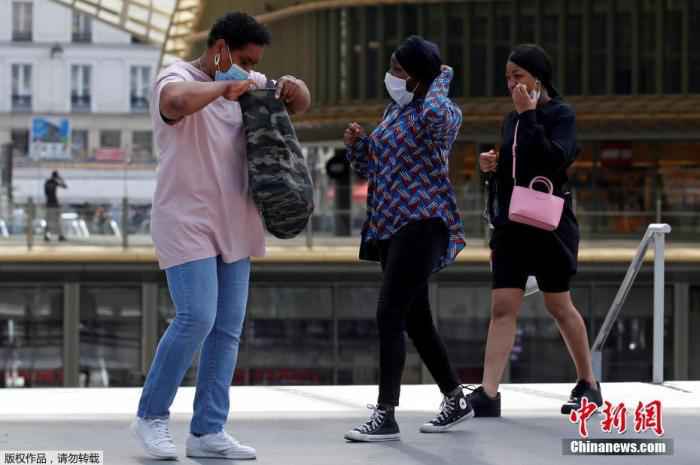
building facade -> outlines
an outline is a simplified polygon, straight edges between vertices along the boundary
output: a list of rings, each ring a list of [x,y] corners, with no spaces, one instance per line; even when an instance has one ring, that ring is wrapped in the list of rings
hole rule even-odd
[[[551,53],[556,69],[555,84],[576,109],[582,153],[570,172],[584,238],[639,236],[646,223],[659,220],[673,224],[672,241],[692,240],[696,249],[700,220],[700,4],[693,0],[559,0],[376,2],[371,7],[364,1],[214,0],[199,3],[192,31],[180,33],[182,58],[196,57],[212,22],[226,11],[241,10],[255,15],[271,28],[273,40],[259,68],[271,77],[292,73],[308,82],[315,100],[312,110],[294,119],[318,188],[314,229],[356,235],[360,222],[338,229],[343,220],[336,208],[349,208],[363,218],[362,180],[352,179],[346,185],[325,175],[325,162],[342,150],[341,133],[349,121],[359,121],[368,128],[377,122],[387,101],[381,82],[390,54],[403,37],[417,32],[439,43],[446,61],[457,70],[452,92],[463,111],[464,122],[451,158],[450,173],[458,194],[470,246],[483,234],[481,179],[477,170],[477,153],[498,144],[500,121],[513,107],[505,92],[503,71],[510,46],[522,42],[539,42]],[[175,313],[164,279],[152,256],[139,251],[114,251],[77,262],[71,250],[63,257],[6,258],[0,262],[0,337],[5,386],[133,386],[142,384],[158,340]],[[254,264],[248,314],[235,382],[245,384],[373,384],[378,381],[375,307],[381,279],[377,265],[357,262],[355,249],[344,254],[303,251],[296,258],[262,259]],[[490,278],[487,251],[466,249],[458,261],[431,281],[433,315],[464,382],[479,382],[489,315]],[[700,278],[695,254],[689,252],[668,260],[665,308],[665,374],[668,379],[699,379],[700,344],[691,335],[700,322]],[[525,300],[507,378],[510,382],[570,382],[576,376],[555,324],[538,295]],[[651,380],[652,326],[652,269],[645,265],[604,350],[605,381]],[[583,259],[571,292],[585,320],[592,340],[595,336],[625,274],[633,248],[606,245],[605,261]],[[411,348],[404,381],[430,383],[430,377]],[[51,39],[43,44],[44,62],[50,62]],[[84,115],[90,120],[109,119],[97,111]],[[29,113],[13,112],[11,118],[29,118]],[[68,88],[68,69],[65,63],[63,89]],[[129,76],[125,66],[113,76]],[[193,383],[194,368],[184,382]],[[121,131],[134,127],[126,120]]]
[[[148,107],[150,86],[158,67],[160,49],[152,45],[133,42],[132,35],[82,13],[48,0],[1,0],[0,6],[0,144],[13,143],[16,167],[30,165],[32,126],[37,118],[45,118],[48,122],[68,121],[68,149],[57,153],[33,153],[44,161],[59,160],[74,163],[93,162],[123,162],[129,159],[134,163],[153,163],[155,159]]]
[[[190,57],[200,52],[208,29],[216,18],[229,10],[242,10],[254,14],[271,28],[273,40],[259,68],[274,76],[293,72],[309,82],[315,104],[312,111],[296,119],[299,136],[308,147],[341,148],[342,131],[350,121],[357,121],[369,128],[376,124],[388,100],[382,79],[393,50],[403,38],[416,32],[437,43],[446,62],[456,69],[451,96],[461,105],[465,120],[451,156],[451,174],[471,234],[479,233],[478,215],[483,207],[482,183],[477,164],[477,154],[498,144],[501,118],[513,108],[505,86],[504,69],[510,49],[517,43],[536,42],[545,48],[553,60],[556,87],[575,108],[581,153],[570,174],[584,237],[637,237],[648,222],[661,219],[675,226],[675,236],[690,239],[700,233],[700,217],[693,213],[700,208],[700,82],[700,3],[690,0],[490,0],[378,2],[371,6],[364,2],[348,0],[339,2],[309,1],[222,1],[204,3],[191,42]]]

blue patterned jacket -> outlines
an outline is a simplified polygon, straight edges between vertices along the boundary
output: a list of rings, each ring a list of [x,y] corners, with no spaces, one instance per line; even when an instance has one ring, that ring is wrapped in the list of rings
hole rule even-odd
[[[369,136],[365,135],[352,146],[347,146],[346,156],[355,171],[362,176],[368,178],[367,219],[362,230],[362,245],[389,238],[409,222],[440,217],[449,230],[449,244],[436,269],[442,268],[452,262],[465,245],[464,230],[457,208],[454,193],[448,175],[448,157],[462,122],[461,110],[448,97],[449,87],[453,74],[452,68],[445,68],[433,82],[425,98],[416,98],[403,108],[392,102],[386,109],[382,121]],[[363,253],[361,248],[361,259],[378,260],[377,253]]]

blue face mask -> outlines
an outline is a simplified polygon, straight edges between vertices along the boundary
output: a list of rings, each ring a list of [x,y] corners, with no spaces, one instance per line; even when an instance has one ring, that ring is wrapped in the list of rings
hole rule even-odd
[[[245,80],[249,79],[249,73],[239,66],[232,61],[230,53],[230,50],[228,50],[229,58],[231,66],[226,72],[223,72],[218,69],[219,68],[220,56],[216,55],[214,59],[214,63],[217,69],[215,73],[215,81],[230,80]]]

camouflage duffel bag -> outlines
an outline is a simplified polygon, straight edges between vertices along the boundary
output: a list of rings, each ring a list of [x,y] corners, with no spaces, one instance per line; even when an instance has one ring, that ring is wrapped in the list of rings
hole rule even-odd
[[[249,176],[249,188],[253,198],[261,214],[267,230],[277,238],[286,239],[294,237],[304,230],[314,209],[312,180],[298,140],[289,116],[283,102],[275,97],[275,89],[250,90],[239,98],[247,140],[247,152]]]

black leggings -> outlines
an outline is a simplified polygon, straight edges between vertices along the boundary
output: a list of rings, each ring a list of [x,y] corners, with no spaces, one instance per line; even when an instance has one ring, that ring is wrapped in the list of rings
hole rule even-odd
[[[431,219],[410,223],[400,229],[391,239],[379,242],[381,263],[384,276],[378,304],[377,317],[380,342],[380,365],[379,404],[398,406],[399,402],[401,378],[405,363],[406,351],[404,332],[411,338],[418,352],[443,394],[451,393],[460,384],[449,362],[445,346],[437,332],[431,316],[428,288],[428,281],[436,264],[447,248],[448,231],[441,219]]]

